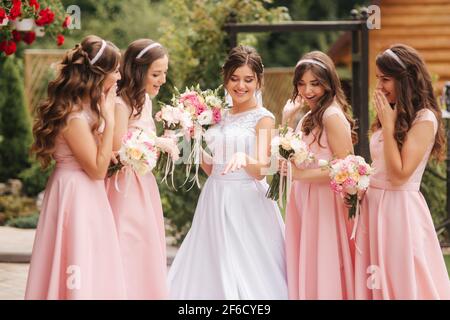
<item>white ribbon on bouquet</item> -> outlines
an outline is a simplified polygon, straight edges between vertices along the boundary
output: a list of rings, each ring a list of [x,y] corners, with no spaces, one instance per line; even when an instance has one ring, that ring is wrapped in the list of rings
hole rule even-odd
[[[186,179],[183,185],[188,181],[193,182],[191,186],[188,191],[196,184],[200,190],[201,186],[199,179],[199,172],[201,152],[201,146],[203,130],[202,126],[198,124],[194,125],[193,141],[192,150],[191,150],[187,160],[186,171]],[[193,178],[189,181],[189,177],[193,163],[195,166],[195,173]]]
[[[357,197],[357,199],[355,213],[355,219],[351,235],[350,240],[354,240],[355,242],[355,246],[359,253],[361,254],[362,252],[358,246],[357,247],[356,238],[355,239],[356,235],[357,228],[359,221],[360,202],[360,201]],[[358,198],[358,195],[357,196]]]
[[[287,162],[287,166],[286,187],[286,206],[288,202],[290,197],[290,196],[292,181],[292,164],[290,160],[291,157],[288,158],[286,162]],[[279,196],[278,203],[281,209],[282,207],[283,209],[283,198],[284,192],[285,176],[281,174],[280,175],[279,192]]]
[[[167,179],[170,174],[172,187],[176,190],[174,179],[175,161],[179,159],[173,159],[173,155],[170,152],[170,147],[169,147],[164,143],[162,143],[162,141],[157,139],[157,147],[158,147],[162,150],[168,153],[168,156],[167,161],[165,165],[164,172],[164,176],[162,180],[162,182],[164,182],[169,186],[168,182],[167,184]],[[174,140],[174,142],[178,140],[179,137],[183,135],[182,133],[178,133],[177,134],[175,130],[165,130],[164,133],[163,137],[168,138],[170,138]]]
[[[114,186],[117,192],[121,193],[121,191],[119,188],[118,177],[119,173],[123,173],[124,174],[125,184],[124,197],[126,197],[129,186],[131,180],[131,176],[133,172],[133,170],[128,166],[123,166],[122,168],[115,173],[114,182]]]

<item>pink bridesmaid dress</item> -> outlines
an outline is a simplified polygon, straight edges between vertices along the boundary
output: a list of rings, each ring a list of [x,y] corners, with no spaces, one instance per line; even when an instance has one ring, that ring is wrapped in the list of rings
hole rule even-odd
[[[307,183],[299,181],[294,181],[286,212],[286,255],[289,295],[289,299],[328,299],[332,300],[341,299],[354,299],[354,290],[353,241],[350,241],[352,222],[348,220],[348,209],[346,209],[340,196],[332,191],[328,182],[318,183]],[[317,159],[331,160],[333,156],[327,141],[327,133],[325,129],[320,140],[321,147],[317,140],[311,144],[314,138],[314,134],[318,136],[318,130],[314,129],[309,135],[303,135],[303,140],[309,144]],[[345,123],[350,135],[351,128],[341,108],[333,104],[326,109],[323,115],[323,120],[333,115],[338,115]],[[303,168],[318,168],[317,161]],[[309,111],[296,127],[298,132]]]
[[[450,284],[442,253],[434,227],[430,212],[423,196],[419,190],[422,176],[427,164],[433,145],[430,145],[421,162],[407,182],[400,186],[393,186],[390,182],[384,160],[382,130],[377,130],[370,139],[370,149],[375,172],[371,179],[369,188],[362,202],[360,218],[357,226],[356,241],[357,248],[355,260],[355,294],[357,299],[450,299]],[[414,123],[425,121],[433,122],[435,134],[438,127],[437,119],[432,111],[428,109],[422,109],[417,115]]]
[[[106,181],[108,196],[115,218],[123,262],[128,298],[133,299],[168,299],[166,247],[164,221],[161,201],[158,186],[152,173],[141,176],[130,170],[119,173]],[[148,130],[155,130],[155,125],[152,116],[152,106],[150,97],[146,95],[145,103],[139,118],[133,117],[129,120],[129,130],[139,129]],[[122,98],[118,98],[116,103],[126,105]],[[118,188],[116,188],[116,178]]]
[[[35,238],[25,295],[25,299],[126,299],[126,293],[119,244],[112,212],[108,200],[103,180],[92,180],[80,166],[61,133],[56,141],[55,151],[53,155],[56,162],[56,167],[47,184]],[[92,124],[91,114],[86,107],[83,111],[72,113],[69,117],[68,122],[75,118],[83,119]]]

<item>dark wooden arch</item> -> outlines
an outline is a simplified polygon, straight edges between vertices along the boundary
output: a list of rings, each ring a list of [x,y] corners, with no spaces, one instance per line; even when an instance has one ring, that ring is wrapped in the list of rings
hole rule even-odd
[[[355,148],[356,153],[363,156],[366,160],[370,160],[370,154],[368,140],[369,118],[368,97],[369,75],[368,63],[369,55],[369,38],[367,24],[367,11],[362,10],[360,15],[357,11],[352,11],[353,20],[329,21],[292,21],[283,23],[269,24],[258,24],[236,23],[235,15],[231,15],[224,27],[229,36],[229,45],[231,49],[237,45],[237,37],[238,33],[279,32],[323,31],[350,31],[352,35],[352,86],[351,103],[354,115],[358,122],[358,129],[357,129],[359,141]]]

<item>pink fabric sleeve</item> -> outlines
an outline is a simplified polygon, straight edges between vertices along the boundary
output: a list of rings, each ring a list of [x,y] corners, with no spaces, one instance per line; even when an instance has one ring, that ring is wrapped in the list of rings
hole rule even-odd
[[[78,111],[70,113],[67,119],[67,123],[68,123],[73,119],[83,119],[87,121],[89,121],[88,120],[84,111]]]
[[[346,125],[346,126],[350,126],[350,125],[345,116],[341,108],[338,106],[334,104],[330,105],[325,111],[323,115],[323,121],[324,121],[331,116],[336,114],[343,120]]]
[[[429,109],[427,108],[425,108],[418,111],[414,120],[413,125],[420,122],[429,121],[433,123],[434,133],[435,135],[437,132],[438,126],[438,122],[436,117],[434,113]]]

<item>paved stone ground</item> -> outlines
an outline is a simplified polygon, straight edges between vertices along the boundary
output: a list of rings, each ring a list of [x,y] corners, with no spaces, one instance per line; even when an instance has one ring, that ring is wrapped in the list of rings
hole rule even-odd
[[[35,229],[22,229],[7,227],[0,227],[0,262],[10,262],[14,263],[21,262],[29,262],[31,254],[35,233]]]
[[[28,263],[0,263],[0,300],[22,300],[24,296],[29,265]]]
[[[22,300],[24,296],[31,254],[35,233],[35,229],[21,229],[6,227],[0,227],[0,300]],[[169,267],[172,262],[177,251],[177,247],[167,245],[167,260]],[[172,240],[169,238],[168,243]]]

